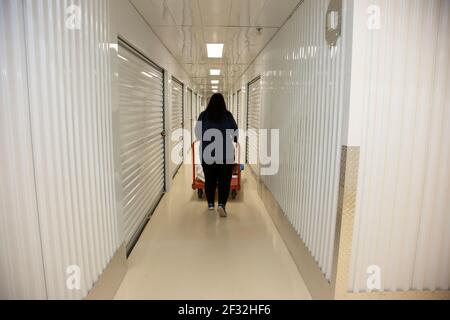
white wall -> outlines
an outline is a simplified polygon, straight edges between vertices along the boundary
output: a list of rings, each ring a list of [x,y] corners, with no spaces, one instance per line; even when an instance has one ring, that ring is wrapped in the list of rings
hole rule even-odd
[[[3,177],[2,200],[3,231],[2,238],[2,297],[38,299],[47,298],[72,298],[85,296],[106,266],[119,244],[114,197],[110,131],[109,77],[108,64],[109,52],[107,28],[103,29],[103,33],[93,31],[93,26],[86,23],[82,25],[86,33],[65,28],[65,6],[51,1],[5,1],[1,1],[2,11],[2,35],[12,35],[3,41],[2,64],[2,126],[5,130],[1,141],[7,141],[2,149],[8,157],[10,172]],[[81,290],[69,291],[66,286],[67,268],[70,264],[81,267]],[[92,1],[88,16],[94,16],[107,25],[107,2]],[[85,50],[75,57],[72,53],[81,47]],[[98,70],[95,79],[90,68]],[[97,95],[92,94],[94,89],[99,90]],[[82,136],[89,138],[80,143]],[[1,169],[9,169],[7,164]],[[80,159],[85,161],[82,167]]]
[[[2,67],[1,97],[2,149],[5,157],[1,172],[2,181],[1,196],[1,297],[23,299],[61,299],[85,297],[105,269],[122,242],[116,202],[113,162],[112,127],[112,99],[110,57],[113,51],[110,45],[109,0],[80,1],[72,4],[81,6],[81,28],[67,28],[68,7],[59,1],[16,1],[2,0],[0,4],[2,47],[0,51]],[[67,285],[69,266],[77,266],[81,287],[71,291]]]
[[[0,48],[0,147],[1,153],[0,182],[0,299],[45,299],[47,295],[45,285],[44,273],[35,185],[30,124],[29,106],[22,1],[14,0],[0,0],[0,40],[2,44]]]
[[[330,49],[325,39],[325,18],[329,2],[325,0],[306,0],[248,69],[236,89],[242,88],[242,125],[246,123],[247,95],[246,84],[258,75],[262,75],[262,128],[280,129],[280,173],[262,178],[277,200],[301,238],[311,252],[327,279],[331,279],[334,234],[335,230],[341,148],[344,138],[346,110],[348,94],[348,88],[351,30],[351,2],[344,1],[344,12],[342,36],[336,48]]]
[[[79,2],[82,16],[80,29],[68,29],[66,23],[65,5],[61,1],[44,0],[40,1],[24,0],[24,11],[26,30],[30,117],[38,208],[47,294],[49,299],[78,298],[85,297],[104,270],[122,243],[118,228],[113,161],[111,82],[110,56],[112,49],[109,44],[110,37],[109,0],[84,0]],[[70,290],[67,286],[67,268],[74,265],[80,267],[81,290]]]
[[[355,0],[352,88],[349,141],[351,145],[361,146],[361,152],[353,251],[349,290],[355,292],[366,291],[367,267],[375,264],[381,268],[382,290],[396,291],[450,289],[450,71],[450,2],[446,0],[425,1],[421,0]],[[367,9],[375,3],[381,10],[381,24],[379,30],[368,30],[367,25]]]

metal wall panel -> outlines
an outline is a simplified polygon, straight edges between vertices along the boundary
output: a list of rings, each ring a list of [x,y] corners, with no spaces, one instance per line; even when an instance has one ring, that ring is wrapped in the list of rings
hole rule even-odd
[[[236,122],[240,127],[240,123],[241,115],[240,117],[241,105],[241,91],[240,89],[237,93],[236,98]]]
[[[22,1],[12,0],[1,0],[0,5],[0,69],[0,145],[1,155],[0,180],[0,299],[43,299],[47,297],[45,283],[35,186],[29,108],[25,46],[23,11]]]
[[[260,116],[261,110],[261,80],[259,77],[248,84],[248,101],[247,124],[248,137],[247,140],[246,148],[247,156],[247,162],[255,162],[252,160],[256,160],[256,163],[249,163],[253,171],[259,176],[259,145],[258,147],[259,139],[259,135],[258,133],[261,128],[261,120]]]
[[[191,136],[189,141],[191,145],[192,145],[194,137],[193,133],[194,127],[194,123],[193,104],[193,93],[191,89],[188,89],[187,94],[187,106],[186,110],[189,127],[185,129],[188,130],[189,130]]]
[[[49,299],[79,299],[85,297],[104,270],[122,243],[118,235],[113,159],[111,91],[109,0],[60,1],[56,0],[24,0],[25,31],[26,35],[31,122],[37,198],[47,293]],[[69,276],[68,266],[78,266],[81,273],[81,290],[69,290],[66,283]]]
[[[450,290],[450,83],[450,0],[425,1],[421,0],[372,1],[359,0],[355,3],[354,41],[351,107],[352,111],[350,127],[354,127],[351,139],[361,146],[361,153],[353,252],[349,291],[366,292],[367,268],[372,265],[380,266],[382,291],[433,290]],[[381,17],[379,30],[367,29],[367,8],[378,9]]]
[[[325,38],[326,32],[326,14],[330,0],[304,0],[279,32],[258,57],[243,77],[240,87],[260,73],[262,77],[262,89],[261,128],[280,129],[280,167],[277,175],[261,177],[275,197],[328,280],[331,280],[334,238],[335,233],[341,149],[343,140],[344,120],[348,105],[345,98],[348,94],[348,74],[350,69],[351,19],[351,5],[354,1],[343,1],[342,32],[336,47],[329,47]]]
[[[231,106],[231,112],[233,115],[234,116],[235,116],[236,108],[235,93],[230,96]]]
[[[184,128],[184,86],[181,82],[174,78],[172,78],[171,85],[172,83],[171,100],[171,124],[172,134]],[[181,134],[179,141],[173,142],[173,148],[179,148],[180,152],[181,162],[173,163],[172,170],[172,176],[174,177],[182,164],[184,152],[183,136]]]
[[[164,128],[164,77],[161,69],[153,65],[137,52],[122,42],[119,48],[119,94],[120,116],[120,135],[123,209],[125,238],[128,251],[132,249],[143,227],[164,193],[165,152],[163,132]]]
[[[202,101],[203,97],[200,95],[198,95],[197,98],[197,119],[203,111],[202,105]]]
[[[192,107],[193,111],[194,127],[195,129],[195,123],[198,119],[199,116],[198,111],[197,105],[198,103],[198,96],[196,92],[194,95],[193,101],[193,105]]]
[[[237,118],[237,109],[238,111],[237,104],[237,100],[236,96],[237,97],[236,93],[234,93],[232,98],[233,104],[232,110],[231,113],[232,113],[234,118],[235,118],[236,121]]]

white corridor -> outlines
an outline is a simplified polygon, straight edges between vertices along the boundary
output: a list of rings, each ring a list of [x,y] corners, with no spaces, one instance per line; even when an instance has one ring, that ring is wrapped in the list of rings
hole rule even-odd
[[[205,202],[197,199],[197,195],[191,188],[192,173],[190,166],[183,166],[176,177],[171,191],[166,194],[151,219],[128,260],[128,270],[115,299],[243,299],[247,300],[260,299],[312,299],[283,241],[258,196],[255,178],[247,171],[243,180],[244,189],[235,201],[231,200],[228,205],[229,217],[224,219],[208,211]]]

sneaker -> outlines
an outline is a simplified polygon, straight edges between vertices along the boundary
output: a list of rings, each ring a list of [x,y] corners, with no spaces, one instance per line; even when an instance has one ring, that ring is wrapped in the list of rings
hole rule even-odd
[[[210,211],[214,211],[215,209],[215,208],[214,204],[209,204],[208,207],[209,212]]]
[[[225,207],[223,205],[219,205],[218,210],[220,217],[225,218],[227,217],[227,213]]]

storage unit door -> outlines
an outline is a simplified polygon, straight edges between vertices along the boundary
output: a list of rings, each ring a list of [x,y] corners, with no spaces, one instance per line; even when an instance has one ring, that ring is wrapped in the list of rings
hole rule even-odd
[[[259,156],[258,158],[259,150],[258,145],[259,141],[260,117],[261,104],[260,87],[260,80],[261,79],[257,78],[248,85],[248,104],[247,127],[248,132],[247,143],[247,161],[255,173],[259,174]]]
[[[236,109],[237,107],[236,114],[236,121],[239,127],[240,116],[241,104],[241,91],[238,91],[236,99]]]
[[[194,125],[195,123],[198,119],[199,116],[197,107],[198,97],[198,96],[195,92],[194,96],[192,110],[193,108],[193,111]]]
[[[187,106],[187,111],[189,122],[189,129],[188,129],[191,135],[191,139],[190,142],[192,145],[194,138],[193,134],[194,126],[194,118],[192,106],[192,101],[193,93],[191,89],[188,89]]]
[[[199,117],[202,112],[201,103],[202,97],[200,96],[198,96],[197,101],[197,112]]]
[[[236,94],[233,94],[232,101],[232,113],[234,118],[236,119],[237,114],[236,101]]]
[[[172,80],[172,112],[171,121],[172,133],[177,132],[181,129],[183,129],[183,84],[174,78]],[[179,154],[180,158],[178,159],[172,159],[173,163],[172,170],[172,176],[175,176],[182,163],[183,155],[183,134],[176,134],[180,136],[179,140],[173,142],[173,147],[180,150]]]
[[[163,80],[163,71],[122,42],[119,48],[119,65],[120,143],[123,211],[124,217],[125,239],[129,252],[137,240],[150,215],[156,207],[164,192],[165,185],[164,148],[164,139],[162,135],[164,129]]]

